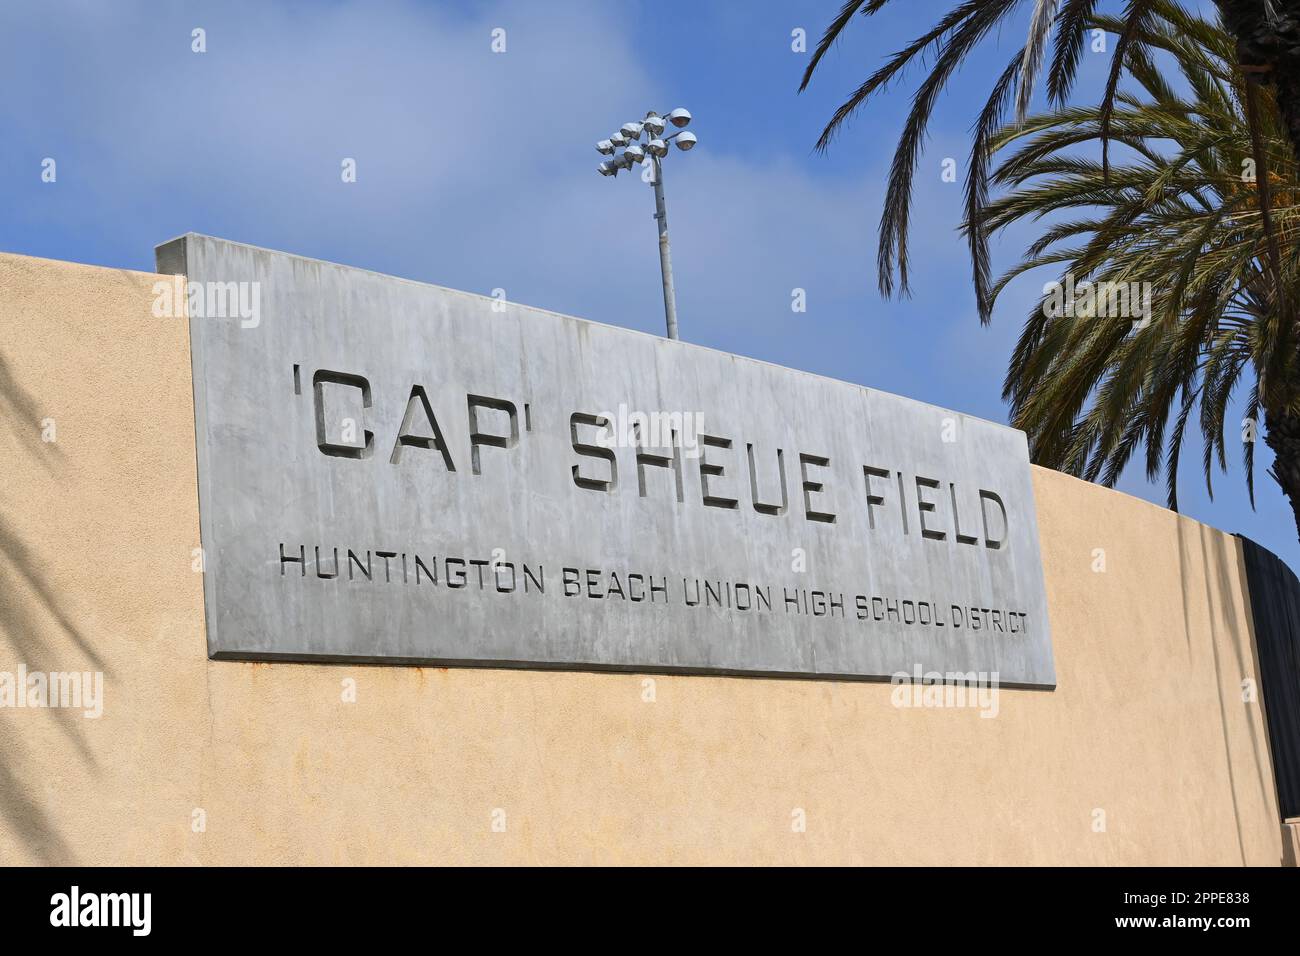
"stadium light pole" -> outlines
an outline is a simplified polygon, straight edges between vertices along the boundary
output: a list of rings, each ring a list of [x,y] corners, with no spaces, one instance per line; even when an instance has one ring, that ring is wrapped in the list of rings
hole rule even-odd
[[[695,135],[685,129],[692,119],[690,112],[679,107],[664,116],[651,110],[642,121],[625,123],[616,134],[595,144],[598,153],[613,157],[600,163],[596,170],[603,176],[616,177],[620,169],[631,169],[633,165],[650,164],[652,170],[662,283],[667,332],[668,339],[679,338],[663,182],[662,161],[669,152],[668,144],[673,143],[682,151],[689,151],[697,142]],[[677,132],[663,136],[668,124],[676,128]],[[644,146],[639,142],[644,132],[647,138]]]

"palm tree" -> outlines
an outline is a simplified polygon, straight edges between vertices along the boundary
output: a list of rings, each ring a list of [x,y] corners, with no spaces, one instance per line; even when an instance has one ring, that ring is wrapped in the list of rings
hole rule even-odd
[[[1247,481],[1253,505],[1254,424],[1262,412],[1275,462],[1272,473],[1291,503],[1300,532],[1300,332],[1279,299],[1300,300],[1300,172],[1284,120],[1269,91],[1260,91],[1255,125],[1246,119],[1252,92],[1237,63],[1238,41],[1221,27],[1163,3],[1133,36],[1127,65],[1138,91],[1117,93],[1114,106],[1064,107],[990,133],[989,146],[998,163],[991,182],[1008,192],[982,205],[966,230],[992,234],[1024,219],[1048,221],[1019,264],[989,288],[990,309],[1011,279],[1031,269],[1052,265],[1060,270],[1060,286],[1049,284],[1024,325],[1004,383],[1014,425],[1027,431],[1034,461],[1110,485],[1137,452],[1144,452],[1148,479],[1166,476],[1169,506],[1177,509],[1176,479],[1186,428],[1195,420],[1204,441],[1203,469],[1210,494],[1213,467],[1227,468],[1227,434],[1238,432],[1226,413],[1235,388],[1249,387],[1242,437]],[[1149,307],[1121,316],[1085,309],[1061,316],[1059,289],[1070,282],[1121,292],[1149,291]],[[1126,157],[1106,167],[1079,149],[1107,138],[1122,146]],[[1117,17],[1086,21],[1112,32],[1126,27]],[[1182,76],[1166,79],[1155,61],[1175,62]],[[1263,202],[1266,182],[1274,199],[1269,227]],[[1261,152],[1269,171],[1251,167]]]
[[[1300,0],[1215,0],[1224,24],[1234,38],[1237,63],[1242,70],[1275,88],[1278,106],[1286,125],[1286,131],[1296,155],[1300,159]]]
[[[877,260],[878,282],[882,295],[907,294],[909,282],[908,229],[913,177],[934,104],[957,68],[989,34],[1026,10],[1025,0],[960,0],[942,19],[893,56],[839,107],[819,138],[817,148],[824,151],[849,118],[902,75],[918,59],[933,55],[933,65],[917,91],[895,153],[881,223]],[[1068,101],[1090,25],[1102,0],[1033,0],[1024,44],[997,79],[977,119],[966,180],[965,199],[968,220],[977,224],[979,208],[987,201],[990,137],[999,126],[1014,95],[1017,121],[1025,117],[1050,44],[1052,48],[1047,84],[1050,104],[1061,107]],[[1293,158],[1300,158],[1300,0],[1215,0],[1235,41],[1235,59],[1253,85],[1273,84],[1279,109],[1286,118]],[[1157,18],[1173,22],[1187,13],[1166,0],[1113,0],[1113,6],[1122,8],[1122,19],[1114,22],[1117,38],[1101,109],[1103,170],[1108,166],[1109,124],[1119,80],[1131,56],[1140,53],[1145,26]],[[857,13],[870,18],[892,0],[846,0],[820,41],[803,76],[800,91],[807,87],[822,59]],[[976,295],[982,322],[990,321],[989,287],[990,269],[986,233],[974,227],[968,233]]]

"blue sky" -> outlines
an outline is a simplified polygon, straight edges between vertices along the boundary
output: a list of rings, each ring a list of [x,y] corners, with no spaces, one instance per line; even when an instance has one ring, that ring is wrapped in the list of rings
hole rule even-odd
[[[11,0],[0,12],[0,224],[0,251],[152,271],[154,245],[181,233],[196,231],[487,294],[500,287],[511,300],[657,333],[663,325],[651,190],[636,177],[600,178],[593,143],[649,109],[690,108],[700,144],[691,154],[672,153],[665,170],[682,336],[690,341],[894,392],[1004,422],[1001,383],[1009,350],[1046,277],[1032,276],[1010,287],[990,329],[979,325],[960,236],[961,185],[940,181],[942,159],[965,160],[974,113],[1022,36],[1018,27],[990,40],[940,103],[915,186],[912,298],[883,302],[875,290],[875,239],[890,159],[912,86],[903,85],[862,113],[826,156],[811,149],[834,106],[890,53],[934,21],[951,0],[898,0],[885,14],[853,24],[805,94],[795,93],[808,55],[791,50],[791,30],[804,28],[811,48],[841,1],[416,2],[412,0],[175,0],[169,3]],[[1199,470],[1200,447],[1188,447],[1179,491],[1183,512],[1220,528],[1249,535],[1300,569],[1300,552],[1289,508],[1266,470],[1272,456],[1258,444],[1256,512],[1250,510],[1237,460],[1209,502]],[[1163,504],[1164,489],[1131,470],[1120,489]],[[1028,237],[1024,232],[996,243],[997,266],[1010,266]],[[1104,74],[1109,55],[1084,53],[1084,88]],[[339,165],[345,156],[357,160],[357,183],[342,184]],[[39,179],[44,157],[57,159],[57,183]],[[206,30],[207,53],[191,52],[193,28]],[[807,312],[790,310],[794,288],[806,289]],[[494,28],[505,29],[506,53],[491,52]]]

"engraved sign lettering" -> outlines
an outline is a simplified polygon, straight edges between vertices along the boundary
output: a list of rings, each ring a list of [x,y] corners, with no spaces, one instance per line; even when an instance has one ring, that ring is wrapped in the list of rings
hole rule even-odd
[[[1055,680],[1030,470],[1023,433],[904,398],[695,346],[519,306],[496,310],[492,299],[189,234],[158,248],[159,269],[203,282],[257,282],[262,315],[255,328],[213,318],[191,317],[208,649],[218,659],[345,660],[877,679],[921,671],[994,673],[1002,684],[1053,688]]]

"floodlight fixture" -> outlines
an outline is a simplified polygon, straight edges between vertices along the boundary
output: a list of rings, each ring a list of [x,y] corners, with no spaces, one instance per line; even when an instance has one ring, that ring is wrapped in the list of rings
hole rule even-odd
[[[684,129],[692,120],[690,112],[684,108],[676,108],[663,117],[656,111],[647,112],[644,119],[623,124],[617,133],[596,143],[597,151],[611,158],[600,163],[596,169],[603,177],[616,177],[619,170],[630,170],[634,165],[645,164],[653,175],[649,180],[654,188],[656,211],[654,217],[658,224],[660,261],[667,334],[670,339],[678,339],[675,297],[667,226],[666,207],[662,179],[663,161],[669,152],[668,143],[675,142],[680,151],[690,151],[697,143],[697,137]],[[663,135],[669,124],[677,130],[667,137]],[[643,131],[646,135],[645,146],[640,143]]]

